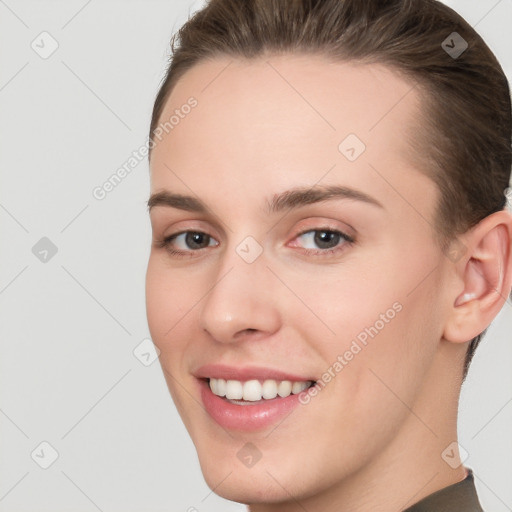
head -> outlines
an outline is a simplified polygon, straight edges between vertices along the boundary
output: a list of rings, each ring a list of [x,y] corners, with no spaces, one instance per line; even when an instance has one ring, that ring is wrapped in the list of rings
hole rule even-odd
[[[229,478],[217,492],[237,501],[284,500],[283,488],[295,495],[310,496],[379,463],[404,449],[403,438],[419,440],[425,433],[404,403],[409,404],[440,437],[454,433],[457,395],[480,338],[511,292],[510,215],[504,211],[511,164],[511,113],[509,87],[500,65],[477,33],[456,13],[437,1],[284,0],[213,0],[186,23],[173,42],[173,57],[154,106],[150,130],[151,199],[149,203],[154,239],[147,274],[147,304],[149,327],[174,401],[195,444],[207,482],[215,487],[237,462],[242,470]],[[201,402],[210,364],[247,369],[259,380],[269,368],[317,383],[313,391],[302,391],[300,405],[271,427],[247,428],[215,421]],[[244,449],[261,461],[253,467],[243,466]],[[432,403],[442,392],[447,398],[441,412]]]

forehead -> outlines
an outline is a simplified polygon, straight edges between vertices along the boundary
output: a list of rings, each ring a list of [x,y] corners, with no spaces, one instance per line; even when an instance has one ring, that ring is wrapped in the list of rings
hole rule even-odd
[[[321,141],[324,148],[330,143],[336,150],[340,141],[349,134],[356,134],[361,141],[377,150],[382,146],[392,144],[392,151],[408,152],[406,137],[413,127],[418,110],[419,98],[414,85],[400,77],[396,72],[382,65],[332,61],[317,55],[271,55],[257,59],[247,60],[225,57],[198,63],[185,73],[175,86],[160,118],[161,124],[174,116],[172,130],[163,133],[166,144],[158,144],[155,153],[164,145],[166,150],[175,153],[186,139],[195,133],[200,138],[203,155],[211,148],[246,143],[248,138],[258,144],[260,152],[271,149],[276,153],[294,143],[305,150]],[[192,95],[197,101],[197,106],[176,124],[178,114]]]
[[[294,182],[305,185],[311,184],[335,166],[336,173],[330,173],[326,180],[370,190],[378,195],[390,188],[386,180],[375,180],[378,174],[389,176],[390,171],[410,201],[417,201],[413,190],[420,180],[425,185],[425,177],[413,169],[414,160],[408,141],[411,134],[416,132],[420,110],[420,94],[416,87],[393,70],[383,65],[333,61],[317,55],[270,55],[252,60],[224,57],[198,63],[181,77],[169,98],[160,119],[160,125],[175,116],[171,127],[156,143],[151,159],[151,183],[153,191],[173,187],[184,193],[184,183],[175,175],[186,176],[198,191],[201,181],[214,176],[218,186],[227,186],[235,180],[250,191],[262,190],[262,177],[274,190],[284,189]],[[184,108],[192,96],[196,102],[194,108]],[[176,171],[172,176],[168,171],[168,167]]]

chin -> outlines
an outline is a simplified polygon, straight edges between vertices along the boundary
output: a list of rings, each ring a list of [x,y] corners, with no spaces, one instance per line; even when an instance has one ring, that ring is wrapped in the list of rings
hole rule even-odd
[[[321,477],[322,469],[310,467],[304,461],[310,457],[291,452],[290,446],[283,446],[283,450],[275,449],[270,446],[262,449],[263,453],[261,459],[251,467],[247,467],[236,457],[246,442],[238,438],[232,439],[226,444],[222,443],[217,444],[215,438],[201,436],[199,442],[195,443],[203,476],[210,489],[223,498],[239,503],[247,505],[266,503],[278,504],[288,502],[292,496],[296,499],[303,499],[313,496],[335,482],[323,481]],[[260,444],[259,440],[254,440],[254,444]]]
[[[246,505],[262,503],[271,503],[278,504],[286,501],[290,499],[290,492],[295,496],[296,492],[287,485],[280,486],[266,471],[263,467],[257,469],[257,467],[240,469],[228,464],[221,464],[217,467],[209,461],[202,461],[200,458],[201,469],[205,480],[210,489],[222,498]],[[285,477],[279,477],[279,480],[285,480]],[[288,493],[283,487],[290,489]]]

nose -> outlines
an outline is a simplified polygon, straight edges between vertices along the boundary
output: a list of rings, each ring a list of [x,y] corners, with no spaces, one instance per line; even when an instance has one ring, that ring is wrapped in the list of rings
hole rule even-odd
[[[275,291],[275,278],[266,265],[264,258],[260,256],[254,263],[248,263],[241,259],[233,250],[231,256],[225,257],[222,264],[218,267],[207,294],[203,301],[200,316],[201,328],[218,342],[227,343],[237,342],[246,337],[256,340],[266,337],[276,332],[280,326],[281,319],[277,304],[277,297]]]

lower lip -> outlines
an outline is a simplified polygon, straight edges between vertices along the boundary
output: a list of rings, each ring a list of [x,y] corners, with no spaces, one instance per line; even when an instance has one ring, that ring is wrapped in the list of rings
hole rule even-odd
[[[219,425],[226,429],[244,431],[251,431],[265,429],[275,424],[284,418],[294,410],[300,404],[298,394],[288,396],[288,397],[269,400],[251,405],[237,405],[229,402],[225,399],[213,394],[208,383],[204,380],[199,380],[201,388],[201,398],[207,412]]]

